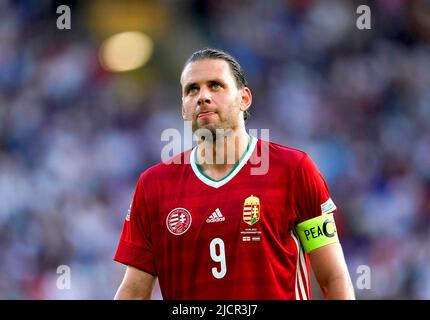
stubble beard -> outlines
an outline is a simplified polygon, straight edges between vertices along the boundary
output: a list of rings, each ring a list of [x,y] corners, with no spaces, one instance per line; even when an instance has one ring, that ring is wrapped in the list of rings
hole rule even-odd
[[[236,115],[232,111],[230,115],[226,115],[225,119],[222,119],[219,113],[217,113],[218,117],[217,121],[204,124],[199,126],[197,118],[192,123],[192,130],[200,140],[215,143],[217,139],[221,139],[232,134],[238,125],[238,119],[235,119]],[[230,106],[231,110],[236,109],[234,103]],[[200,129],[206,129],[204,130],[199,130]]]
[[[234,125],[233,121],[227,121],[215,123],[210,123],[200,126],[198,124],[196,119],[192,124],[192,130],[201,141],[206,141],[214,143],[219,139],[222,139],[232,133],[235,126]]]

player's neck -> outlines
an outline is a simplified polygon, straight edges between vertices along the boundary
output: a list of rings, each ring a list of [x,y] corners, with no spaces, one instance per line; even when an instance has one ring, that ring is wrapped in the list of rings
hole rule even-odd
[[[197,159],[201,169],[203,170],[206,175],[215,180],[219,180],[226,176],[234,166],[238,163],[242,156],[246,152],[250,139],[250,138],[245,129],[236,132],[232,132],[223,136],[217,137],[212,141],[199,141],[197,152]]]

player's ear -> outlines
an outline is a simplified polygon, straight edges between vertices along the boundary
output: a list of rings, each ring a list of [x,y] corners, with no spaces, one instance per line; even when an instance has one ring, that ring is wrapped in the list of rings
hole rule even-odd
[[[247,87],[246,86],[241,89],[240,88],[241,100],[241,111],[245,111],[246,110],[251,106],[252,100],[252,94],[251,90]]]

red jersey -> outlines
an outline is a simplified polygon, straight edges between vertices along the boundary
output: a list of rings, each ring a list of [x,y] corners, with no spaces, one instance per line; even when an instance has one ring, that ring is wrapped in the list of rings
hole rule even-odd
[[[119,262],[136,267],[158,277],[163,299],[193,300],[198,299],[311,299],[309,260],[293,230],[296,224],[325,213],[333,212],[336,208],[330,197],[326,183],[310,157],[304,152],[251,137],[249,147],[237,164],[225,178],[216,181],[206,176],[196,163],[196,148],[180,154],[183,164],[159,164],[147,170],[140,176],[133,198],[129,214],[126,219],[114,259]],[[268,156],[268,171],[264,174],[254,174],[262,153]]]

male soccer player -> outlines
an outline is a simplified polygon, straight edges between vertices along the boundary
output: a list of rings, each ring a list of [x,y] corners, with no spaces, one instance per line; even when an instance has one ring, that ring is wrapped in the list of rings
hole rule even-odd
[[[311,299],[310,264],[326,299],[354,299],[354,293],[333,218],[336,207],[330,196],[326,183],[310,157],[304,152],[252,137],[245,131],[245,122],[252,99],[242,68],[234,58],[225,52],[213,49],[196,51],[186,62],[181,75],[182,97],[182,115],[185,121],[191,121],[193,130],[199,139],[196,147],[181,154],[168,164],[161,163],[143,172],[138,181],[129,212],[125,220],[115,259],[127,266],[124,278],[115,296],[116,299],[146,299],[150,297],[157,276],[163,299]],[[268,163],[266,172],[252,171],[259,159]],[[228,161],[229,151],[234,161]]]

